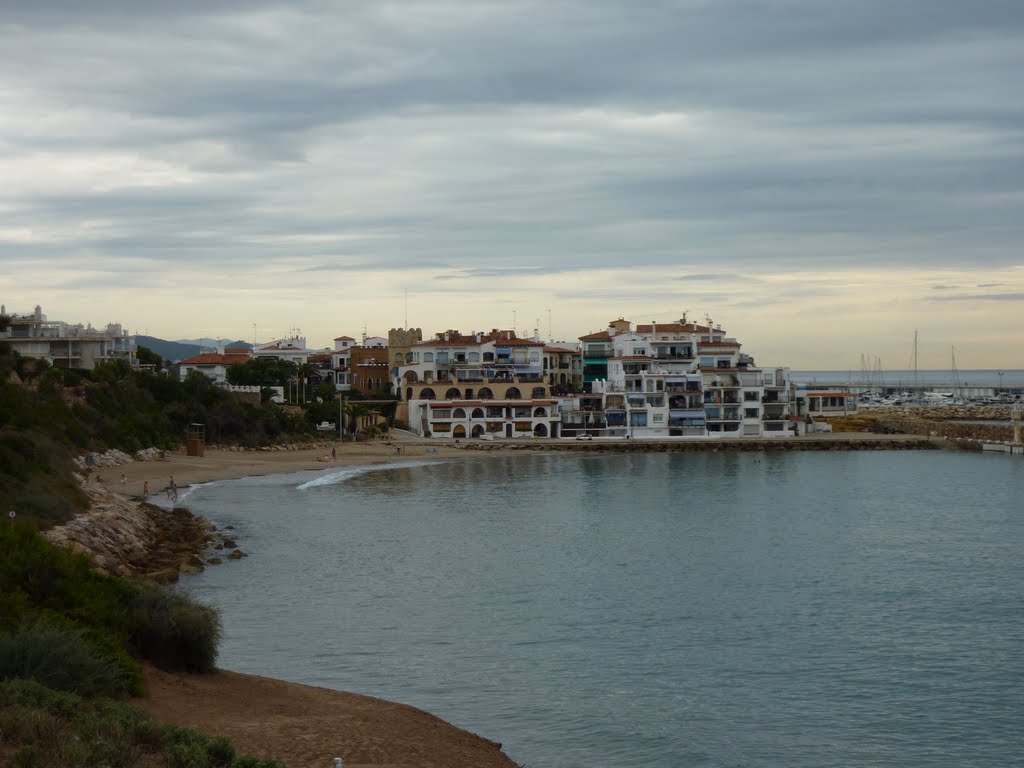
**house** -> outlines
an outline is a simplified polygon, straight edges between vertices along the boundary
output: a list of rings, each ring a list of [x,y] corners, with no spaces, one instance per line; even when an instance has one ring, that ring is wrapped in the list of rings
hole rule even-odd
[[[220,347],[214,352],[205,352],[179,362],[179,375],[181,380],[185,379],[190,372],[197,371],[218,384],[227,384],[227,372],[231,365],[248,363],[253,357],[250,348],[227,348]]]

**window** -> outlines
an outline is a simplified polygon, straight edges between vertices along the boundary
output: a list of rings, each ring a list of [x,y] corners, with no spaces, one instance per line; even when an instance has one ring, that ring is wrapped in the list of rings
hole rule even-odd
[[[488,387],[482,387],[479,391],[478,395],[479,399],[484,400],[490,400],[494,398],[492,390]]]
[[[423,362],[434,362],[434,354],[431,352],[425,352],[423,356]]]
[[[404,357],[403,353],[399,352],[398,351],[395,355],[395,362],[398,364],[402,364],[404,361]]]
[[[537,351],[531,351],[531,352],[529,356],[531,362],[538,362],[540,358],[539,356],[539,352]]]
[[[645,347],[634,347],[632,354],[635,356],[643,356],[647,353]]]
[[[758,402],[760,399],[759,392],[755,391],[744,391],[744,402]]]
[[[449,351],[439,351],[436,358],[438,364],[449,364]]]
[[[456,408],[453,412],[453,418],[458,419],[466,419],[466,413],[463,408]]]
[[[531,395],[532,399],[541,399],[545,398],[546,394],[545,388],[541,387],[533,387]]]
[[[709,357],[700,357],[700,365],[703,367],[714,367],[715,363],[713,358]]]
[[[664,414],[657,413],[659,414],[653,414],[653,422],[657,424],[658,423],[663,423],[664,419]]]
[[[516,387],[509,387],[505,394],[505,399],[515,399],[517,400],[522,398],[520,390]]]
[[[480,356],[478,352],[469,352],[467,358],[469,362],[479,362]]]
[[[427,400],[432,400],[436,398],[435,393],[433,389],[428,387],[423,389],[420,393],[420,399]]]
[[[744,418],[759,418],[759,410],[756,408],[744,408]]]
[[[630,426],[637,427],[647,427],[647,414],[646,410],[641,412],[630,412]]]
[[[473,409],[472,414],[472,418],[477,419],[484,418],[484,410],[478,407]]]
[[[439,408],[431,410],[431,414],[432,418],[437,419],[448,419],[452,418],[452,410],[448,408]]]
[[[446,400],[457,399],[461,398],[461,393],[459,389],[454,387],[450,388],[446,391],[445,398]]]

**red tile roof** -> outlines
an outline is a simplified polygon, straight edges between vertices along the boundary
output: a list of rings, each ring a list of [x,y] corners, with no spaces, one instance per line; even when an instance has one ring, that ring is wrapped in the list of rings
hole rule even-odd
[[[353,337],[345,336],[338,336],[340,337],[335,337],[334,341],[347,340],[354,340],[354,338]]]

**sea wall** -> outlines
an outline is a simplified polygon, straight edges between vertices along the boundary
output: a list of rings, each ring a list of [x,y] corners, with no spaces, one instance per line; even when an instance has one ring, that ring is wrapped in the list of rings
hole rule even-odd
[[[464,449],[480,451],[512,450],[603,453],[723,452],[804,451],[918,450],[938,448],[938,444],[927,437],[881,438],[875,435],[861,435],[855,434],[826,438],[816,437],[810,438],[663,440],[537,441],[483,443],[469,442],[463,444]]]

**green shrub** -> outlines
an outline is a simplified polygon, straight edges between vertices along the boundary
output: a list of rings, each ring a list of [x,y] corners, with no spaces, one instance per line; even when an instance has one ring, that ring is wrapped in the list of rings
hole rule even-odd
[[[75,713],[81,705],[81,698],[77,695],[61,691],[56,691],[32,680],[13,679],[0,682],[0,707],[28,707],[38,709],[55,715],[69,716]]]
[[[235,759],[236,755],[235,749],[231,743],[225,737],[221,736],[210,741],[207,745],[206,749],[210,764],[215,768],[230,768]]]
[[[201,743],[179,743],[171,745],[167,751],[169,768],[209,768],[209,760],[205,748]]]
[[[70,692],[85,696],[109,696],[123,693],[129,685],[129,677],[124,667],[115,655],[98,653],[93,643],[86,639],[82,632],[63,626],[44,618],[20,624],[11,634],[0,635],[0,679],[28,679],[57,690]]]
[[[136,622],[131,642],[155,664],[164,668],[194,672],[213,672],[222,635],[222,625],[219,612],[214,608],[200,603],[185,593],[171,589],[147,590],[139,595],[134,602]]]

